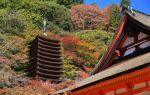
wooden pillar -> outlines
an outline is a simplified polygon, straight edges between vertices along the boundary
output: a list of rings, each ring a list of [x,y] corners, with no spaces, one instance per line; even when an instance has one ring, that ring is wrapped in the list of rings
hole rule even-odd
[[[128,92],[128,94],[126,95],[132,95],[132,88],[133,88],[131,84],[129,83],[127,84],[126,85]]]
[[[88,92],[84,95],[104,95],[102,94],[97,91],[91,91],[93,92]]]
[[[139,38],[138,40],[139,31],[138,33],[135,33],[134,38],[134,43],[138,43]],[[135,48],[137,48],[134,50],[138,51],[136,50],[140,50],[140,48],[138,44]]]
[[[114,95],[117,95],[116,90],[114,90]]]
[[[146,87],[149,87],[148,80],[146,80]]]
[[[102,90],[100,90],[98,91],[99,95],[104,95]]]

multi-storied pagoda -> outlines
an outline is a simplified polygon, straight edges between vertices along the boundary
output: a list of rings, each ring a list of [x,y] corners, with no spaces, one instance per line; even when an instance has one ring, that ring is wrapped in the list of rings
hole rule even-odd
[[[68,91],[72,93],[67,94],[70,95],[150,95],[150,15],[149,15],[139,12],[127,9],[123,9],[122,14],[122,18],[119,26],[114,37],[114,39],[112,43],[108,49],[94,69],[93,71],[89,77],[77,83],[71,87],[57,92],[57,94],[59,93],[63,93]]]
[[[53,82],[57,82],[62,81],[63,73],[63,66],[61,51],[61,44],[60,40],[54,39],[49,38],[45,36],[38,36],[32,43],[31,41],[29,58],[29,63],[31,64],[28,70],[29,74],[37,77],[44,80],[49,80]]]

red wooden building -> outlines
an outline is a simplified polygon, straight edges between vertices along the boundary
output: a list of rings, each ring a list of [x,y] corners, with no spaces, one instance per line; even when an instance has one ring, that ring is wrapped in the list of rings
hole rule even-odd
[[[149,15],[131,10],[127,9],[123,9],[122,14],[122,19],[119,26],[117,31],[114,37],[114,40],[95,68],[91,74],[91,76],[81,81],[80,81],[71,87],[62,90],[57,92],[57,94],[59,93],[60,94],[66,92],[72,92],[67,95],[150,95],[150,15]]]

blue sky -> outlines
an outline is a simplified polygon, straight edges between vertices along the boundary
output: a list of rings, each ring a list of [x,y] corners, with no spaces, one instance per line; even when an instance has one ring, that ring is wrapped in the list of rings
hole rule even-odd
[[[150,0],[131,0],[131,5],[133,8],[143,12],[147,14],[150,14]],[[112,4],[113,2],[117,4],[120,4],[121,0],[85,0],[85,4],[97,3],[98,4],[100,8],[104,8],[105,7],[109,4]]]

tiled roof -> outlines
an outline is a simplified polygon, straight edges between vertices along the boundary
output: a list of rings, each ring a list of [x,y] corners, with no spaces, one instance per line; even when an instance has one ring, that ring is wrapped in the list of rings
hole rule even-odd
[[[124,13],[132,19],[145,26],[146,28],[150,29],[150,15],[146,14],[136,11],[132,10],[134,11],[125,10]]]
[[[64,90],[59,91],[56,93],[62,93],[68,91],[70,91],[74,89],[88,85],[90,85],[90,84],[101,80],[105,78],[110,77],[117,74],[127,71],[132,69],[143,65],[148,64],[150,63],[150,53],[146,53],[146,54],[141,55],[131,59],[125,61],[120,63],[105,70],[101,71],[101,72],[87,78],[79,82],[74,85],[72,86],[74,87],[64,89]]]

